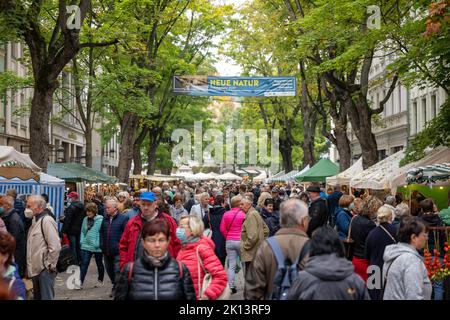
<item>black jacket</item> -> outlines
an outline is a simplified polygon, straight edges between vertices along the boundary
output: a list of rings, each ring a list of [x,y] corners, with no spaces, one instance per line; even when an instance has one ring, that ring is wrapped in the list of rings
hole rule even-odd
[[[280,228],[280,221],[279,212],[274,210],[272,214],[268,212],[265,208],[261,208],[260,214],[266,224],[270,230],[269,237],[273,236]]]
[[[324,225],[327,223],[328,219],[328,211],[327,200],[323,198],[318,198],[310,203],[309,208],[309,215],[311,219],[309,223],[308,229],[307,232],[308,237],[311,237],[313,231],[319,227]]]
[[[215,206],[209,210],[209,215],[204,216],[203,220],[205,228],[209,228],[211,224],[212,232],[212,239],[215,245],[215,252],[218,258],[225,258],[227,254],[226,253],[226,249],[225,247],[226,241],[224,237],[220,231],[220,226],[223,216],[226,211],[222,206]],[[210,215],[210,220],[209,218]]]
[[[65,211],[63,227],[62,228],[62,232],[71,235],[76,236],[80,236],[82,224],[84,219],[86,216],[83,203],[79,201],[72,203]]]
[[[127,216],[118,213],[111,219],[107,214],[104,218],[100,230],[100,246],[102,251],[105,255],[114,256],[119,254],[119,243],[124,231],[127,224],[129,220]]]
[[[350,236],[354,241],[354,249],[353,253],[354,257],[361,259],[366,259],[365,245],[367,237],[371,230],[375,228],[376,224],[366,216],[359,215],[355,217],[351,223],[351,232]]]
[[[430,230],[428,237],[428,247],[431,253],[433,253],[433,251],[436,247],[437,240],[439,240],[441,251],[440,253],[443,258],[445,252],[443,249],[444,245],[443,245],[446,239],[445,231],[438,231]],[[420,216],[420,219],[425,222],[428,227],[441,227],[446,225],[444,223],[438,214],[425,214]]]
[[[379,226],[378,226],[370,231],[367,237],[365,246],[366,252],[366,259],[369,260],[369,265],[374,265],[378,266],[381,272],[384,262],[383,256],[386,246],[397,243],[397,227],[391,224],[387,223],[382,223],[381,226],[384,227],[395,240],[395,241]],[[381,289],[373,289],[368,291],[372,300],[381,300]],[[380,278],[377,280],[382,281],[381,277],[382,273],[380,273]]]
[[[24,225],[22,220],[19,215],[15,209],[12,209],[8,212],[3,213],[1,217],[5,224],[7,231],[15,238],[16,242],[16,249],[14,255],[15,261],[19,267],[19,273],[22,277],[25,275],[26,257],[26,235]]]
[[[131,282],[129,279],[130,263],[125,266],[118,279],[116,284],[115,295],[115,300],[196,300],[196,296],[194,286],[189,272],[186,266],[180,262],[182,269],[182,277],[180,273],[180,264],[168,254],[161,267],[157,268],[153,266],[149,259],[145,255],[134,262],[132,269]]]
[[[324,255],[314,256],[309,258],[303,271],[300,271],[289,292],[288,297],[289,300],[370,300],[370,298],[364,282],[358,275],[354,273],[354,265],[344,257],[339,257],[335,254],[326,254]]]
[[[277,198],[273,198],[273,209],[274,211],[278,211],[280,210],[280,206],[282,201],[280,197],[278,196]]]

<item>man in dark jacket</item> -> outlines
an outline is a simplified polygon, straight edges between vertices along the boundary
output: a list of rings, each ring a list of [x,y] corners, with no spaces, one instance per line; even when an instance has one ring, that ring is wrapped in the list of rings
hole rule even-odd
[[[288,300],[370,300],[370,298],[365,283],[354,271],[353,263],[346,259],[344,255],[344,250],[336,231],[329,226],[324,226],[317,229],[310,241],[309,257],[304,269],[300,271],[289,292],[288,296]]]
[[[307,188],[307,192],[310,199],[309,210],[309,215],[311,219],[308,229],[307,233],[310,238],[313,231],[319,227],[327,224],[328,218],[328,208],[326,199],[322,198],[320,195],[320,190],[319,186],[312,185]]]
[[[113,288],[110,297],[112,297],[115,289],[116,277],[120,273],[119,261],[120,263],[119,248],[119,243],[128,221],[127,216],[119,213],[118,208],[118,202],[114,200],[108,200],[105,205],[105,211],[106,215],[103,220],[100,232],[100,246],[104,255],[105,267],[108,275],[113,285]]]
[[[21,219],[25,230],[25,234],[31,225],[32,221],[32,219],[30,219],[26,218],[24,213],[25,211],[25,206],[26,208],[25,202],[21,199],[16,197],[18,196],[16,189],[9,189],[5,192],[7,196],[11,196],[14,200],[14,206],[13,206],[16,211]]]
[[[25,277],[26,257],[26,235],[23,223],[19,215],[14,208],[14,199],[10,196],[3,196],[0,200],[0,215],[5,225],[8,232],[15,238],[16,242],[16,249],[14,255],[15,261],[19,268],[19,273],[21,277]]]
[[[81,258],[80,237],[82,225],[83,221],[86,216],[83,203],[79,201],[79,196],[77,192],[71,191],[67,197],[70,205],[66,208],[62,228],[62,233],[67,234],[73,254],[78,264],[82,263],[81,262]]]
[[[337,216],[336,216],[338,208],[339,208],[339,200],[343,194],[340,189],[340,185],[336,185],[334,188],[334,192],[330,194],[327,198],[327,203],[329,211],[329,222],[332,227],[334,227],[336,220]]]

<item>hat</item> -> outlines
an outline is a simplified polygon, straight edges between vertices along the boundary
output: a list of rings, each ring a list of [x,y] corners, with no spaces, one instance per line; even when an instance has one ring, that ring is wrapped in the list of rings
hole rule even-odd
[[[272,193],[279,193],[279,188],[278,187],[274,187],[272,190]]]
[[[77,192],[73,191],[71,192],[66,196],[69,198],[79,198],[79,194]]]
[[[143,192],[142,194],[141,192],[140,200],[143,201],[147,201],[154,202],[156,199],[155,194],[152,192]]]
[[[306,191],[310,192],[314,192],[319,193],[321,192],[320,188],[321,187],[312,185],[308,187]]]

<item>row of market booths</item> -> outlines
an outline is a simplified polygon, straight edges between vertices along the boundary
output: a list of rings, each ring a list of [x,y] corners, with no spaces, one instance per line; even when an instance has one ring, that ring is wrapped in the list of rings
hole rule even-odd
[[[400,161],[404,158],[405,154],[403,150],[396,153],[386,158],[363,171],[361,158],[345,171],[332,176],[326,177],[326,184],[332,186],[339,185],[344,188],[365,189],[371,192],[381,192],[394,195],[398,193],[404,194],[404,198],[410,199],[412,194],[415,190],[421,193],[423,196],[433,198],[438,208],[440,209],[448,207],[448,197],[450,189],[450,149],[446,147],[441,147],[428,151],[425,157],[415,162],[400,166]]]
[[[76,163],[48,163],[48,168],[47,173],[42,172],[41,168],[36,165],[27,154],[20,153],[12,147],[6,146],[0,146],[0,194],[5,194],[8,189],[15,189],[20,197],[27,197],[31,195],[39,195],[43,193],[47,194],[49,198],[49,203],[53,208],[57,219],[64,213],[65,193],[69,190],[77,191],[80,195],[82,202],[87,187],[91,184],[97,184],[105,188],[109,187],[113,184],[117,187],[115,183],[117,179],[113,177],[108,176],[103,173],[81,165]]]
[[[307,166],[301,171],[294,170],[287,173],[282,171],[269,178],[266,182],[298,182],[302,183],[317,182],[324,183],[328,186],[340,185],[343,192],[350,193],[352,189],[364,189],[371,193],[377,193],[392,194],[401,193],[410,200],[411,193],[415,190],[419,191],[423,196],[433,198],[439,209],[448,208],[448,197],[450,190],[450,149],[446,147],[440,147],[430,151],[419,161],[400,166],[400,161],[404,158],[405,154],[403,150],[391,155],[363,171],[362,158],[358,159],[353,165],[344,171],[339,173],[339,166],[327,158],[322,158],[312,167]]]
[[[174,175],[165,175],[161,174],[149,175],[130,175],[130,185],[136,190],[145,189],[150,190],[153,184],[158,184],[162,182],[172,182],[179,181],[183,180],[188,182],[211,181],[211,180],[222,181],[241,181],[244,179],[239,176],[229,172],[229,173],[220,174],[213,172],[207,173],[203,173],[201,172],[196,174],[188,173],[181,173]],[[253,179],[265,179],[267,176],[261,174],[261,175]]]

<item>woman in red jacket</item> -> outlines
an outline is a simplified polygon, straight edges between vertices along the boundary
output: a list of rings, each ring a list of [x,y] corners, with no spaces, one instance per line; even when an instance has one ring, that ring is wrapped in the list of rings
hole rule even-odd
[[[177,259],[185,264],[190,272],[198,300],[216,300],[224,291],[227,285],[227,275],[220,261],[214,251],[215,246],[212,240],[203,236],[204,228],[203,222],[197,216],[186,216],[181,218],[177,230],[177,236],[180,240],[182,244],[182,248],[179,253]],[[212,280],[210,284],[207,288],[202,288],[203,294],[198,290],[203,284],[203,280],[205,276],[205,270],[212,275]]]

